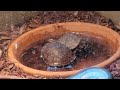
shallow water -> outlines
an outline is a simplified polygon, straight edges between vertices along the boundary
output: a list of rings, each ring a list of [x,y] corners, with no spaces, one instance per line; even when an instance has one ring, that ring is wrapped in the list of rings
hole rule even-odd
[[[32,68],[41,70],[56,71],[67,71],[76,70],[92,66],[93,65],[95,65],[104,61],[111,57],[115,52],[116,50],[111,47],[113,46],[108,44],[113,42],[110,41],[105,39],[104,37],[96,35],[91,33],[81,32],[80,34],[83,39],[82,40],[78,47],[76,49],[72,50],[75,54],[77,58],[73,62],[68,65],[60,67],[50,67],[49,65],[45,64],[42,57],[40,57],[41,50],[44,45],[49,41],[47,40],[40,42],[42,41],[40,41],[33,44],[32,43],[32,47],[26,49],[21,56],[21,63],[22,63],[27,66]],[[54,37],[49,39],[55,39],[56,41],[56,38]],[[86,43],[81,43],[84,42]]]

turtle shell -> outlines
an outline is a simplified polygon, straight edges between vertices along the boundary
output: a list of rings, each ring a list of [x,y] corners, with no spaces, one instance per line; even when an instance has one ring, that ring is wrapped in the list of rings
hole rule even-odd
[[[64,45],[56,41],[52,41],[54,42],[48,43],[44,46],[43,47],[41,51],[42,57],[43,55],[44,61],[45,63],[51,66],[63,66],[68,64],[73,61],[75,57],[70,49]]]

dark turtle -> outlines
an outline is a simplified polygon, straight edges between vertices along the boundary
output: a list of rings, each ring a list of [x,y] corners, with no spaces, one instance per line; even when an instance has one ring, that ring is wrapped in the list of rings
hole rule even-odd
[[[43,47],[41,51],[41,55],[43,56],[44,60],[45,63],[51,66],[63,66],[68,64],[74,60],[75,58],[75,57],[70,49],[64,45],[56,41],[55,41],[48,43],[44,46]]]
[[[60,43],[65,45],[66,46],[70,49],[72,49],[76,48],[79,44],[82,38],[79,36],[81,35],[76,33],[70,32],[68,33],[67,33],[62,36],[58,39],[58,43],[59,41]]]

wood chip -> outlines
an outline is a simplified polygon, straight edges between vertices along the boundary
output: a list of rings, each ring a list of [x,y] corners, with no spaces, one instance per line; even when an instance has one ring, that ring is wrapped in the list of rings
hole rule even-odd
[[[0,39],[4,40],[8,39],[7,40],[11,39],[11,37],[1,36]]]
[[[120,73],[116,71],[112,71],[111,74],[114,76]]]
[[[26,79],[24,78],[19,77],[15,76],[5,75],[1,76],[0,74],[0,79]]]
[[[49,39],[48,42],[52,42],[56,40],[53,39]]]
[[[8,75],[9,73],[9,72],[2,69],[2,72],[1,70],[0,75]]]
[[[12,69],[14,66],[14,64],[12,64],[7,67],[10,69]]]
[[[120,35],[120,31],[118,31],[119,36]]]
[[[36,28],[40,26],[40,24],[30,24],[29,27],[34,28]]]
[[[24,32],[25,32],[27,25],[25,24],[21,26],[20,29],[19,33],[20,35]]]
[[[7,32],[0,32],[0,35],[6,35],[6,36],[11,34]]]
[[[78,12],[79,11],[75,11],[74,14],[74,16],[77,16]]]
[[[6,61],[0,61],[0,71],[2,69],[3,65],[5,62]]]
[[[119,59],[115,62],[120,63],[120,59]]]
[[[17,38],[19,36],[17,35],[11,35],[12,39]]]
[[[8,41],[4,41],[1,45],[0,43],[0,46],[4,46],[10,42],[10,40],[6,40]]]
[[[38,20],[34,19],[31,20],[35,23],[39,23]]]
[[[2,50],[0,48],[0,58],[2,55]]]
[[[41,79],[48,79],[45,77],[43,78]]]
[[[117,70],[120,70],[120,63],[117,63],[116,66]]]

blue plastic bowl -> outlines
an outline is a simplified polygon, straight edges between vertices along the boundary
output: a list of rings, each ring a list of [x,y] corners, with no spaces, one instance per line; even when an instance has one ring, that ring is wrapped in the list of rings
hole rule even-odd
[[[66,79],[112,79],[112,77],[111,73],[106,70],[107,69],[96,67],[91,67],[86,69],[85,69],[72,76],[71,76]]]

